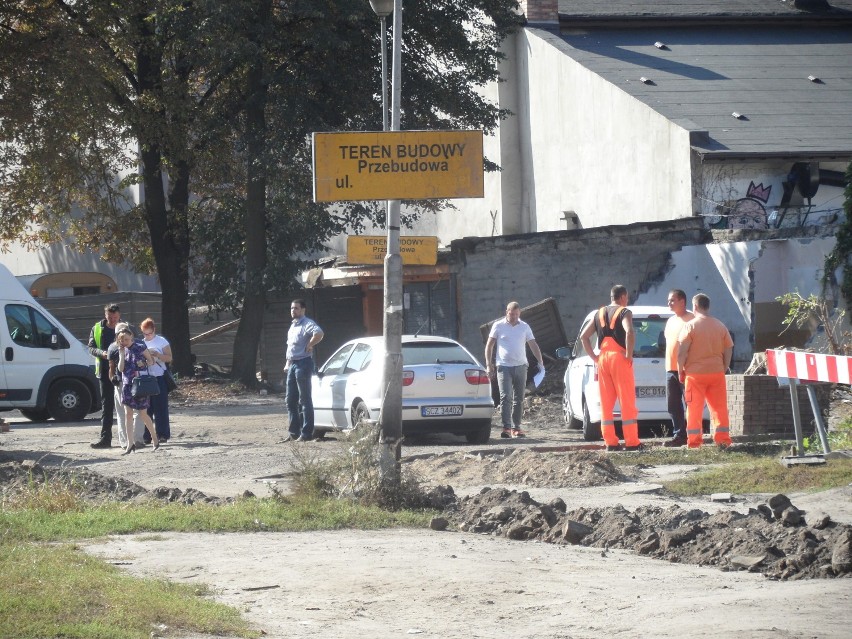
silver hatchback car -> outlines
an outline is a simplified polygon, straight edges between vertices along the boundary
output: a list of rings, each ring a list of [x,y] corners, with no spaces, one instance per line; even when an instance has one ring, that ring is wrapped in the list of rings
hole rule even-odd
[[[403,370],[402,408],[403,433],[408,436],[429,433],[451,433],[465,436],[469,442],[480,444],[489,441],[494,408],[490,381],[485,370],[476,358],[458,342],[449,338],[434,336],[403,335],[402,340]],[[384,358],[384,340],[380,336],[351,340],[339,348],[318,370],[311,381],[315,416],[315,431],[320,432],[349,430],[363,419],[378,419],[380,415]]]

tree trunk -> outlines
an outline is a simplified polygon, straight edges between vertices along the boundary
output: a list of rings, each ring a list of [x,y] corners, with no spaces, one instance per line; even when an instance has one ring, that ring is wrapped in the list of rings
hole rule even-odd
[[[192,376],[194,371],[190,346],[188,271],[190,248],[187,215],[189,196],[189,167],[185,162],[175,164],[174,174],[169,176],[171,184],[167,206],[162,167],[162,148],[155,134],[150,134],[144,125],[140,124],[137,134],[141,155],[145,215],[162,292],[161,324],[160,331],[170,342],[173,356],[172,370],[183,376]],[[143,38],[137,54],[137,68],[140,95],[156,95],[162,91],[162,51],[149,24],[143,21],[142,28],[147,37]],[[156,115],[165,119],[163,111]]]
[[[265,109],[267,98],[267,88],[263,80],[263,63],[258,59],[252,66],[248,75],[250,97],[246,105],[247,169],[247,191],[245,216],[246,260],[246,276],[244,300],[240,323],[236,334],[232,364],[232,377],[251,387],[257,384],[256,372],[258,347],[260,339],[266,302],[264,277],[267,263],[266,220],[266,194],[267,180],[264,161],[266,133]]]

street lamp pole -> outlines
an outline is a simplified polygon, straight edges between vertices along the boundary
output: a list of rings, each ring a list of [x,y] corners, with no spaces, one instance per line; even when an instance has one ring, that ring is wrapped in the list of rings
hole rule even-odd
[[[394,4],[395,0],[369,0],[371,7],[376,15],[380,18],[381,65],[381,91],[383,131],[388,131],[387,87],[387,68],[386,17],[394,12]]]
[[[402,428],[402,364],[401,341],[403,325],[403,271],[400,253],[400,200],[388,200],[386,204],[387,248],[384,264],[384,325],[383,332],[385,352],[384,369],[382,384],[383,391],[380,418],[383,447],[381,465],[385,471],[398,466],[401,456]],[[370,0],[371,7],[381,20],[382,66],[382,93],[383,127],[387,132],[386,83],[386,68],[385,17],[392,12],[393,16],[391,131],[400,131],[402,12],[402,0]]]
[[[386,26],[386,19],[387,15],[380,15],[381,43],[381,66],[382,80],[381,84],[382,96],[382,113],[383,131],[388,131],[387,85],[387,49]]]

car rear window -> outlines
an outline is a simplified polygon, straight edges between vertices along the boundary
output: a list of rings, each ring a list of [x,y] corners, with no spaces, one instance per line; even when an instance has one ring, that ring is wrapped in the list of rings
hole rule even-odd
[[[440,342],[417,342],[402,344],[403,365],[416,365],[442,363],[449,363],[476,364],[470,355],[460,346],[452,343]]]

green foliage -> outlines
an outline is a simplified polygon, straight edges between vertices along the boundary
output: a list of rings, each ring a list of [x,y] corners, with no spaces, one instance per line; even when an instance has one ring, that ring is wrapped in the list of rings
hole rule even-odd
[[[840,450],[852,450],[852,418],[848,418],[827,433],[828,444],[831,451]],[[806,452],[813,453],[819,453],[823,452],[822,442],[817,433],[803,439],[803,446]]]
[[[807,465],[784,467],[776,457],[752,459],[713,467],[692,474],[685,478],[663,484],[674,494],[687,496],[711,494],[717,492],[728,492],[736,494],[759,493],[784,493],[842,487],[852,482],[852,459],[830,460],[827,464],[815,466]]]
[[[841,309],[835,313],[833,306],[826,298],[812,294],[805,298],[797,291],[779,296],[776,300],[788,307],[788,313],[782,323],[788,327],[793,326],[801,328],[813,323],[823,327],[832,354],[842,355],[852,353],[852,336],[841,328],[846,311]]]
[[[252,381],[265,290],[287,290],[307,256],[323,249],[325,241],[347,227],[356,232],[369,220],[382,220],[378,203],[347,203],[328,211],[312,202],[310,132],[382,128],[378,20],[364,0],[244,0],[232,1],[135,0],[124,3],[11,0],[0,4],[0,92],[0,245],[19,240],[32,247],[54,242],[144,271],[157,271],[164,296],[162,331],[172,343],[176,371],[192,373],[187,311],[190,283],[214,309],[231,308],[244,314],[235,345],[235,359],[243,358],[240,380]],[[402,129],[480,128],[491,133],[506,113],[483,97],[481,86],[496,79],[503,39],[522,23],[515,0],[441,0],[405,6]],[[439,209],[442,202],[419,203],[410,216]],[[141,186],[145,202],[137,203]]]

